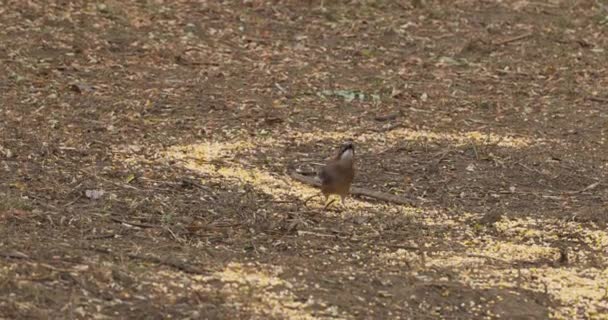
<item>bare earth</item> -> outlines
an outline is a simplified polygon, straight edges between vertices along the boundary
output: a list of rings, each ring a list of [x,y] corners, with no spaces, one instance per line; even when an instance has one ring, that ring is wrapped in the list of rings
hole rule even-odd
[[[0,318],[13,319],[337,319],[479,319],[608,318],[608,235],[606,229],[608,195],[606,134],[608,129],[608,10],[597,1],[442,1],[438,0],[212,1],[126,1],[0,0]],[[406,206],[357,196],[322,213],[322,199],[305,200],[319,191],[288,177],[293,171],[312,172],[347,138],[357,146],[357,187],[394,194],[411,202]]]

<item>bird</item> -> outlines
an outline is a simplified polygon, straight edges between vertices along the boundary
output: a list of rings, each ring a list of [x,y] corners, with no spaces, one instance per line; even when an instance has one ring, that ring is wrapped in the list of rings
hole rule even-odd
[[[349,193],[355,174],[354,162],[355,154],[355,149],[352,142],[347,142],[341,145],[336,155],[325,164],[325,166],[320,169],[318,174],[321,184],[321,193],[324,195],[326,204],[325,209],[334,201],[327,203],[330,195],[335,194],[340,196],[343,207],[345,198]]]

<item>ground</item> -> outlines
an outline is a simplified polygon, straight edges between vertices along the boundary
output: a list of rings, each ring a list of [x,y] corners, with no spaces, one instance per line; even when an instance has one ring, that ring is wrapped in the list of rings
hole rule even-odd
[[[600,1],[362,0],[126,1],[0,0],[0,318],[13,319],[199,319],[370,319],[507,318],[511,319],[574,318],[608,318],[607,184],[608,74],[608,9]],[[397,195],[411,204],[403,205],[357,196],[323,211],[323,199],[305,200],[319,191],[290,178],[293,172],[312,173],[349,138],[357,148],[355,187]]]

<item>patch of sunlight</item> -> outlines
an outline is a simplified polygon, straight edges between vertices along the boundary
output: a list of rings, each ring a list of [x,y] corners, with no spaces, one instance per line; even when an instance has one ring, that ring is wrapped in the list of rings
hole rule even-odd
[[[585,269],[581,269],[569,268],[568,269],[556,268],[541,269],[534,270],[541,282],[531,282],[537,286],[531,288],[532,290],[543,291],[546,284],[549,294],[568,305],[572,305],[585,310],[588,317],[597,316],[599,310],[608,311],[608,274],[607,270],[600,270],[595,268]]]
[[[289,178],[271,174],[271,173],[255,168],[246,168],[241,164],[235,163],[234,154],[237,151],[254,147],[247,142],[227,143],[210,142],[202,144],[175,147],[168,150],[165,154],[166,157],[177,160],[182,160],[185,167],[191,170],[207,174],[220,180],[233,179],[239,180],[242,183],[247,183],[252,185],[261,191],[272,196],[276,199],[283,200],[288,196],[295,196],[303,198],[309,197],[318,193],[314,188],[305,186],[300,184],[290,183]],[[220,164],[212,164],[209,162],[216,160],[225,160]]]
[[[248,168],[236,159],[236,151],[244,151],[254,147],[251,142],[244,142],[222,143],[216,142],[174,147],[165,152],[164,156],[174,160],[178,160],[187,168],[207,175],[219,181],[223,181],[232,179],[237,180],[241,184],[248,184],[260,191],[271,196],[278,201],[284,201],[294,197],[303,200],[318,194],[320,190],[295,181],[288,177],[253,167]],[[400,206],[386,206],[382,204],[376,204],[365,201],[360,201],[349,197],[346,201],[346,207],[350,209],[383,208],[389,211],[399,211]],[[319,208],[324,207],[323,198],[320,197],[309,202],[310,207]]]
[[[400,128],[385,132],[370,132],[362,133],[355,130],[332,131],[322,130],[307,132],[301,132],[297,131],[284,133],[279,137],[268,136],[251,138],[248,134],[244,134],[238,138],[242,143],[256,146],[261,149],[282,146],[295,143],[296,145],[308,144],[319,141],[326,140],[342,141],[352,139],[356,142],[364,143],[369,146],[368,150],[375,150],[379,146],[384,146],[388,143],[406,140],[423,141],[445,141],[457,145],[468,145],[472,143],[480,145],[496,145],[502,147],[521,148],[541,143],[550,142],[550,140],[529,138],[525,137],[516,137],[491,133],[482,133],[477,131],[473,131],[458,133],[439,133],[427,130],[418,130],[407,128]]]
[[[416,269],[424,265],[424,257],[419,252],[403,249],[398,249],[393,252],[384,252],[380,253],[376,256],[379,261],[386,265],[394,267],[408,267]]]
[[[428,227],[432,230],[442,229],[442,238],[431,237],[423,239],[418,239],[412,243],[404,244],[413,247],[420,247],[420,250],[402,249],[398,249],[392,252],[379,253],[375,258],[381,263],[393,266],[407,266],[413,268],[442,267],[448,267],[453,268],[467,266],[476,266],[483,265],[486,259],[478,257],[458,256],[451,253],[431,250],[432,256],[420,254],[428,248],[439,246],[448,241],[454,244],[465,244],[474,241],[479,241],[479,237],[466,222],[470,220],[475,220],[481,218],[481,214],[466,212],[456,215],[451,215],[437,210],[429,209],[418,209],[400,213],[403,215],[414,217],[416,222]]]
[[[465,241],[462,243],[468,246],[472,245],[480,245],[483,247],[472,247],[464,252],[457,253],[447,252],[439,252],[435,253],[431,256],[427,256],[424,262],[424,267],[451,268],[462,268],[479,267],[490,268],[498,263],[500,265],[517,263],[518,262],[533,262],[545,260],[556,261],[559,257],[559,250],[555,248],[551,248],[533,245],[523,245],[487,239],[483,243]],[[404,256],[403,258],[412,261],[411,256]]]
[[[142,288],[141,292],[147,292],[147,297],[154,299],[160,299],[168,303],[175,303],[183,295],[185,287],[190,291],[211,292],[211,287],[207,286],[203,287],[193,288],[192,276],[188,274],[171,270],[151,270],[149,269],[138,275],[140,285]]]
[[[447,269],[453,271],[457,276],[455,280],[475,288],[519,288],[547,294],[552,300],[557,301],[559,306],[551,309],[552,318],[562,319],[585,318],[608,319],[608,270],[602,262],[598,268],[552,267],[544,263],[557,262],[560,257],[559,248],[546,245],[553,240],[558,240],[575,234],[590,247],[571,249],[567,255],[573,264],[588,263],[592,257],[594,263],[607,260],[605,255],[597,252],[606,252],[606,233],[601,230],[593,230],[594,225],[585,226],[575,222],[566,222],[554,219],[536,219],[532,218],[504,219],[495,223],[495,228],[501,238],[506,237],[512,241],[500,241],[492,234],[465,222],[470,219],[475,219],[479,215],[472,214],[461,217],[449,217],[438,212],[430,211],[429,215],[421,218],[422,223],[437,228],[446,227],[444,238],[429,237],[418,239],[411,246],[418,244],[421,250],[400,249],[378,254],[377,259],[381,264],[409,269],[413,276],[417,271],[432,268]],[[452,251],[448,249],[441,251],[431,250],[423,254],[425,248],[437,245],[436,241],[447,241],[452,244],[464,246],[465,249]],[[542,267],[509,267],[522,262],[540,264]],[[432,277],[428,277],[427,281],[433,281]]]
[[[207,161],[225,158],[230,158],[235,152],[242,151],[254,148],[255,146],[252,141],[242,140],[227,142],[205,142],[205,143],[174,147],[169,149],[168,153],[172,153],[176,159],[181,159],[193,157],[197,160],[207,160]]]
[[[458,144],[469,144],[472,142],[482,144],[495,144],[502,147],[507,147],[520,148],[529,146],[533,143],[532,139],[498,135],[493,133],[483,133],[475,131],[459,133],[436,133],[424,130],[413,130],[404,128],[391,131],[385,136],[390,140],[408,139],[415,140],[425,139],[432,140],[446,140]]]
[[[491,251],[484,251],[484,256],[473,256],[446,254],[440,254],[434,257],[427,257],[423,268],[426,269],[430,267],[455,269],[457,276],[456,280],[471,287],[480,289],[493,288],[519,288],[547,294],[554,300],[558,301],[560,306],[552,310],[553,318],[564,319],[579,318],[582,310],[585,314],[585,318],[597,318],[600,313],[608,311],[608,269],[555,268],[550,267],[532,268],[495,268],[489,264],[493,264]],[[537,248],[522,255],[516,253],[517,260],[532,259],[539,256],[553,254]],[[412,262],[421,261],[418,257],[404,251],[398,252],[402,254],[401,259],[408,261],[408,266],[412,267]],[[396,264],[389,259],[394,258],[396,254],[386,258],[391,266]],[[512,256],[512,247],[507,250],[508,256]],[[503,254],[493,256],[503,258]],[[485,259],[485,255],[491,259]],[[536,256],[533,252],[538,252]]]
[[[482,257],[463,256],[443,254],[439,254],[441,255],[436,255],[430,259],[426,260],[424,266],[426,268],[430,267],[441,268],[464,268],[479,267],[484,265],[487,263],[487,259]]]
[[[229,151],[233,151],[256,148],[262,152],[267,148],[274,148],[294,143],[298,145],[307,144],[323,140],[343,141],[349,139],[353,139],[357,142],[368,144],[370,150],[375,150],[379,146],[384,146],[388,143],[406,140],[423,141],[446,141],[452,144],[465,145],[472,143],[483,145],[489,144],[503,147],[520,148],[527,147],[533,144],[543,143],[549,140],[545,140],[523,137],[517,137],[473,131],[458,133],[438,133],[426,130],[418,130],[407,128],[400,128],[385,132],[370,132],[362,133],[354,130],[338,131],[330,131],[322,130],[307,132],[296,131],[282,133],[279,137],[267,136],[251,137],[245,132],[229,142],[207,142],[180,148],[190,148],[190,154],[198,156],[208,156],[212,158],[216,158]]]
[[[584,318],[598,318],[601,312],[608,310],[608,293],[606,289],[608,285],[608,270],[592,268],[587,269],[573,268],[558,268],[545,267],[541,268],[499,269],[473,270],[463,270],[459,273],[460,281],[477,288],[499,287],[504,288],[521,288],[547,294],[553,299],[559,302],[560,306],[552,310],[553,318],[564,319],[580,318],[581,312],[585,314]]]
[[[315,316],[309,309],[315,302],[309,299],[305,302],[300,302],[297,296],[292,293],[293,284],[278,277],[282,272],[281,268],[267,266],[261,269],[259,265],[251,266],[231,262],[225,269],[207,277],[201,277],[200,279],[207,282],[212,281],[219,281],[223,283],[222,292],[227,296],[235,306],[243,306],[248,310],[262,316],[269,315],[283,319],[319,319],[324,317]],[[329,308],[323,313],[332,319],[341,318],[337,308]]]
[[[544,140],[540,140],[500,135],[492,133],[483,133],[476,131],[457,133],[440,133],[424,130],[416,130],[405,128],[400,128],[387,132],[374,132],[361,134],[353,131],[324,131],[300,133],[295,133],[293,136],[298,143],[308,143],[315,141],[326,139],[340,140],[351,139],[356,136],[355,141],[364,142],[372,142],[376,144],[380,142],[410,140],[447,141],[451,143],[465,145],[473,142],[477,144],[494,144],[503,147],[521,148],[529,146],[535,143],[544,142]]]
[[[580,223],[572,221],[564,221],[553,219],[517,218],[516,219],[503,217],[501,220],[496,222],[495,225],[497,231],[516,240],[522,241],[526,241],[532,238],[538,238],[544,241],[564,239],[572,238],[583,242],[594,250],[605,250],[608,245],[608,233],[599,229],[595,224],[589,224],[589,227],[585,227]]]
[[[477,255],[494,259],[505,261],[510,263],[514,263],[523,261],[528,262],[533,262],[541,260],[557,261],[559,258],[559,249],[544,246],[534,245],[525,245],[499,241],[489,241],[481,248],[472,248],[468,252],[473,255]]]
[[[261,318],[269,317],[283,319],[342,319],[351,317],[335,307],[327,306],[326,302],[309,298],[304,303],[293,292],[294,284],[279,277],[283,271],[281,267],[254,264],[229,263],[224,269],[207,275],[194,275],[168,270],[161,270],[150,273],[141,281],[142,285],[149,287],[154,297],[160,297],[169,303],[175,303],[185,291],[190,292],[199,292],[205,295],[219,298],[225,306],[238,310],[252,313]],[[321,314],[313,311],[313,307],[317,310],[322,307]]]
[[[422,217],[421,216],[422,221],[425,225],[430,227],[434,226],[438,226],[451,227],[462,229],[469,229],[468,225],[464,224],[467,220],[474,219],[478,219],[483,216],[480,214],[468,212],[464,212],[457,215],[452,215],[445,213],[438,212],[437,210],[428,210],[423,212],[426,214]]]
[[[554,235],[545,233],[541,230],[530,228],[530,226],[537,224],[532,218],[528,218],[512,220],[509,220],[504,217],[499,221],[495,222],[494,226],[498,232],[513,238],[515,240],[524,241],[528,239],[535,238],[543,237],[547,240],[557,240],[557,237]]]
[[[17,269],[18,269],[18,264],[16,263],[14,264],[4,264],[0,266],[0,279],[2,279],[7,276],[12,272]]]

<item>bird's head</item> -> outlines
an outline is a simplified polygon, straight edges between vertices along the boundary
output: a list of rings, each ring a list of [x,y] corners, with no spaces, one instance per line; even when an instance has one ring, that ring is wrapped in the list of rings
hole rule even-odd
[[[353,160],[355,151],[354,146],[352,142],[345,142],[340,148],[338,155],[338,159],[341,160],[347,160],[351,161]]]

